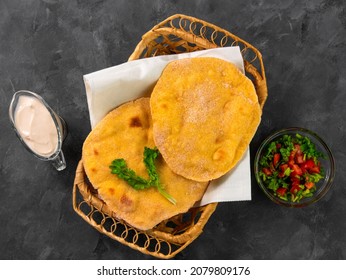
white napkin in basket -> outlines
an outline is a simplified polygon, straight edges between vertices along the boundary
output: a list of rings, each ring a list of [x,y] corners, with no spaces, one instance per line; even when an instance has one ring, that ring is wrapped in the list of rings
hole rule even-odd
[[[84,79],[91,125],[92,128],[112,109],[125,102],[144,96],[149,96],[156,82],[167,63],[173,60],[190,57],[216,57],[233,62],[240,70],[244,72],[243,60],[239,47],[226,47],[173,55],[157,56],[128,62],[92,73],[83,76]],[[198,205],[204,205],[213,202],[234,201],[251,200],[251,178],[249,149],[241,160],[231,171],[221,178],[211,182],[204,196]]]

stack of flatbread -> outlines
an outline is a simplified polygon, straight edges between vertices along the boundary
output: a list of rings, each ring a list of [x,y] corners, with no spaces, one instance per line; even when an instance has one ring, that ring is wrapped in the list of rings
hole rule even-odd
[[[180,213],[184,213],[201,199],[208,185],[209,181],[220,177],[232,169],[242,157],[255,133],[260,122],[261,111],[253,83],[231,63],[220,59],[203,57],[183,59],[171,62],[167,65],[153,90],[150,98],[141,98],[124,104],[116,108],[105,116],[90,133],[84,143],[82,157],[85,170],[90,182],[97,191],[99,196],[113,212],[116,217],[141,230],[151,229],[160,222]],[[125,181],[112,174],[109,167],[113,160],[121,158],[125,160],[128,166],[143,178],[149,177],[142,159],[144,147],[153,148],[157,147],[161,154],[156,163],[158,174],[166,192],[176,199],[176,205],[172,204],[159,193],[155,187],[140,190],[134,189]]]

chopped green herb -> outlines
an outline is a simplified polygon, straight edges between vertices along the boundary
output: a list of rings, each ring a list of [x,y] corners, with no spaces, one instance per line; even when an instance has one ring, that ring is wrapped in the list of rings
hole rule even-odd
[[[124,159],[117,159],[113,161],[112,162],[110,167],[111,169],[111,173],[114,174],[118,175],[119,178],[125,180],[129,185],[138,190],[148,188],[148,181],[137,175],[136,174],[132,169],[128,168],[128,167]]]
[[[112,174],[116,174],[119,178],[124,180],[132,187],[137,190],[141,190],[152,187],[156,187],[160,194],[173,204],[176,204],[176,200],[170,195],[165,191],[164,187],[161,183],[156,169],[155,162],[156,158],[160,155],[158,148],[151,149],[146,147],[144,148],[143,161],[149,176],[149,181],[137,175],[134,170],[130,169],[127,165],[125,159],[117,159],[113,160],[110,166],[111,172]]]

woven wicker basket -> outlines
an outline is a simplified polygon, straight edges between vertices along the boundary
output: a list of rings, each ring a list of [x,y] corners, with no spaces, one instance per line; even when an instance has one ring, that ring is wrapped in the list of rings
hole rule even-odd
[[[84,170],[82,160],[77,167],[73,190],[73,208],[84,220],[100,232],[117,241],[141,252],[159,258],[168,259],[173,257],[185,248],[199,236],[208,220],[217,207],[217,203],[213,203],[200,207],[192,208],[186,213],[175,216],[161,223],[151,230],[143,232],[134,228],[123,221],[117,219],[104,202],[98,198],[97,193],[88,181]],[[188,16],[178,14],[168,18],[154,27],[144,35],[128,60],[132,60],[161,55],[174,54],[227,46],[239,46],[243,55],[246,74],[254,83],[261,107],[263,108],[267,95],[267,89],[263,62],[260,52],[250,44],[225,30],[204,21]]]

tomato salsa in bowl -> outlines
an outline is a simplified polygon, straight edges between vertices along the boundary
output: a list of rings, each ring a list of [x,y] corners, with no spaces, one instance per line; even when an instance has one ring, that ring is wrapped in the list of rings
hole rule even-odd
[[[290,207],[303,207],[311,204],[317,201],[323,197],[331,187],[334,178],[335,170],[335,162],[332,154],[329,148],[323,140],[316,134],[306,129],[294,127],[281,130],[274,133],[267,137],[260,146],[255,156],[254,169],[256,179],[259,185],[266,195],[273,201],[278,204]]]

